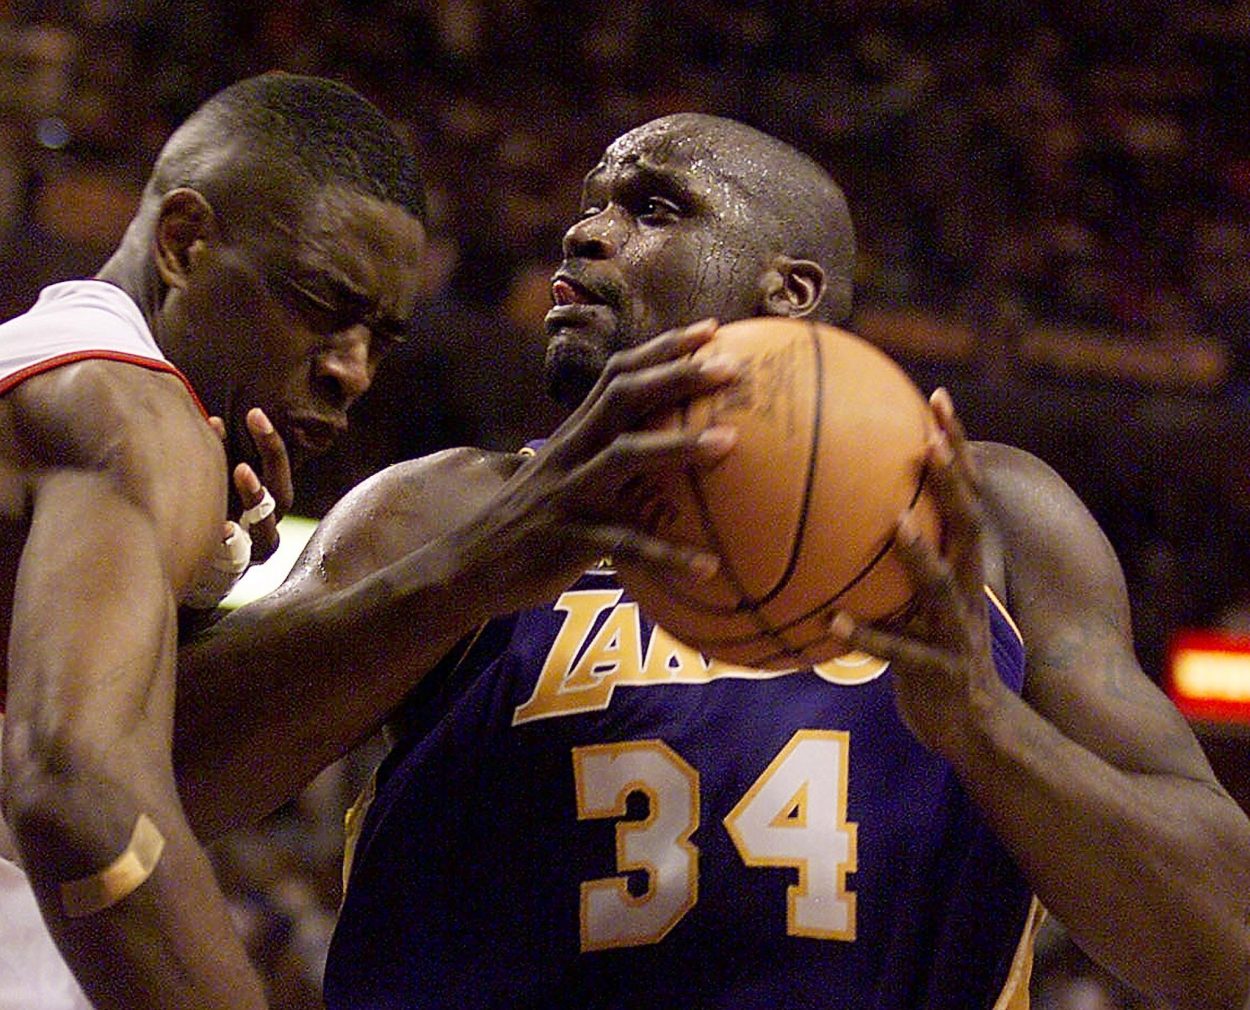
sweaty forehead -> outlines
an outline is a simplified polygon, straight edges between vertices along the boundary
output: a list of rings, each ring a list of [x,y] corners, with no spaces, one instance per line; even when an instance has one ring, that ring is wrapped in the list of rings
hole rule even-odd
[[[758,156],[743,137],[736,137],[723,130],[716,130],[704,124],[671,119],[654,121],[621,136],[608,147],[599,163],[587,177],[587,182],[618,175],[630,170],[653,171],[695,183],[728,185],[736,189],[749,190],[752,164]]]

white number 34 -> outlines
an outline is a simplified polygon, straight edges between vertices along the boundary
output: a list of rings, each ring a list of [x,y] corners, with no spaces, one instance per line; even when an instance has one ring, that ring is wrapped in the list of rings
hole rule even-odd
[[[626,817],[628,795],[639,791],[648,798],[648,813],[640,820],[622,820],[616,826],[616,869],[622,873],[645,872],[645,892],[632,894],[624,875],[581,883],[581,949],[585,951],[658,943],[698,901],[698,848],[689,840],[699,825],[699,777],[697,771],[661,740],[643,740],[575,748],[572,753],[579,819]],[[845,889],[845,876],[856,869],[856,824],[846,822],[849,740],[846,732],[803,730],[794,734],[723,821],[747,867],[790,867],[797,870],[797,882],[787,888],[787,930],[790,935],[847,941],[855,939],[855,895]]]

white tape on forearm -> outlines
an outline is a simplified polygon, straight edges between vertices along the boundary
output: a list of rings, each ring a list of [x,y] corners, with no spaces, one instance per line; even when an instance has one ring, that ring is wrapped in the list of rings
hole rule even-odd
[[[262,521],[273,513],[275,509],[275,501],[267,488],[262,487],[262,498],[256,505],[243,511],[239,520],[239,525],[245,530],[249,530],[254,525]]]

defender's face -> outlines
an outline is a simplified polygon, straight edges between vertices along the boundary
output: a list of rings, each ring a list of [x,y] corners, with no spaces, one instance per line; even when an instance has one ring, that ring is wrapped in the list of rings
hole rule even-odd
[[[210,247],[185,294],[185,326],[194,337],[193,354],[217,356],[218,362],[199,362],[201,375],[209,364],[210,409],[224,413],[228,431],[227,451],[232,463],[255,456],[243,419],[254,405],[263,408],[285,440],[293,466],[326,449],[347,427],[347,408],[369,387],[382,356],[405,335],[416,308],[425,235],[420,222],[398,206],[345,189],[330,186],[290,215],[272,215],[263,226]]]
[[[759,279],[766,260],[766,246],[755,206],[737,178],[723,167],[732,152],[712,152],[707,139],[670,124],[645,125],[614,142],[585,180],[579,220],[565,233],[563,261],[553,280],[553,307],[545,319],[549,336],[546,367],[550,388],[558,400],[572,407],[582,400],[612,352],[638,344],[665,330],[713,315],[723,321],[753,315],[759,305]]]

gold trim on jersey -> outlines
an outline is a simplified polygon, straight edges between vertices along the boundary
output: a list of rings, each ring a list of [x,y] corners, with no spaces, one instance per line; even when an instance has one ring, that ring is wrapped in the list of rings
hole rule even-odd
[[[1024,638],[1019,628],[1005,605],[999,598],[990,586],[987,583],[984,587],[984,591],[1011,628],[1019,641],[1023,644]]]
[[[355,852],[362,830],[366,814],[376,795],[376,782],[377,772],[375,768],[357,798],[348,809],[344,817],[344,850],[342,868],[342,895],[345,900]]]
[[[993,1010],[1030,1010],[1029,989],[1034,958],[1034,948],[1037,935],[1047,913],[1037,897],[1033,897],[1027,918],[1005,982],[998,999],[993,1006]]]

